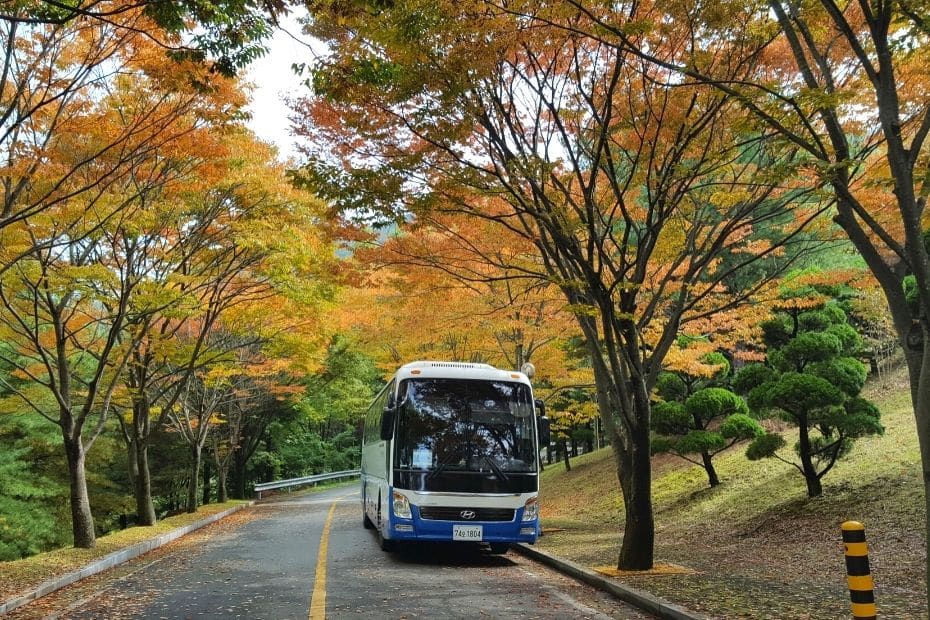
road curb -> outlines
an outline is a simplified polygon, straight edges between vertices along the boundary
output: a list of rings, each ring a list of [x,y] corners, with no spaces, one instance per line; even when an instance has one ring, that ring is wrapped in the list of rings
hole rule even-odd
[[[9,600],[0,603],[0,617],[15,609],[85,578],[116,566],[175,540],[198,529],[202,528],[254,504],[253,500],[209,516],[188,525],[109,554],[79,569],[43,582],[33,590]]]
[[[670,602],[646,592],[617,582],[575,563],[523,544],[515,544],[510,547],[525,556],[545,564],[569,576],[610,594],[619,599],[666,620],[707,620],[706,616],[698,615]]]

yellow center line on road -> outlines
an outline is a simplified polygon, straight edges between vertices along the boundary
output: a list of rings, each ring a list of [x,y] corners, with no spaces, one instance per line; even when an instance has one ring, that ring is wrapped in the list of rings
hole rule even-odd
[[[335,499],[330,508],[321,536],[316,567],[314,587],[311,597],[309,612],[309,620],[325,620],[326,600],[326,571],[327,553],[330,529],[335,510],[340,500],[356,493],[351,493]]]

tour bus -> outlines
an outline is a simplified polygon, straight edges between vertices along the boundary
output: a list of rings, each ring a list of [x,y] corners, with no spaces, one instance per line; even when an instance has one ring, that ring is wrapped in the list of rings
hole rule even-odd
[[[366,415],[362,445],[361,494],[364,527],[376,529],[382,550],[391,551],[399,541],[458,541],[487,543],[492,553],[505,553],[512,542],[535,542],[540,533],[538,496],[539,448],[549,444],[549,423],[541,401],[534,401],[530,381],[524,373],[500,370],[486,364],[419,361],[403,365],[373,401]]]

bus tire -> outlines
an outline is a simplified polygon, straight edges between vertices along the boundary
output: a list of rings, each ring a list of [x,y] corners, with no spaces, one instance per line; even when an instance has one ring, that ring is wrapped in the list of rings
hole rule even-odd
[[[364,529],[374,529],[374,523],[370,519],[366,513],[363,508],[363,525]]]
[[[397,547],[396,541],[389,539],[384,537],[380,530],[378,532],[378,540],[380,549],[385,552],[394,552]]]
[[[493,542],[489,543],[490,553],[495,554],[505,554],[509,550],[510,544],[508,543],[497,543]]]

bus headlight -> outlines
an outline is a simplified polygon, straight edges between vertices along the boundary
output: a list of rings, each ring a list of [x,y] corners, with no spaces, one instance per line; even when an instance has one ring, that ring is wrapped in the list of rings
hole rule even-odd
[[[533,497],[526,501],[522,518],[523,521],[530,521],[535,519],[538,517],[539,509],[538,497]]]
[[[411,519],[412,515],[410,505],[408,500],[404,495],[394,491],[393,494],[393,506],[392,506],[395,516],[406,519]]]

